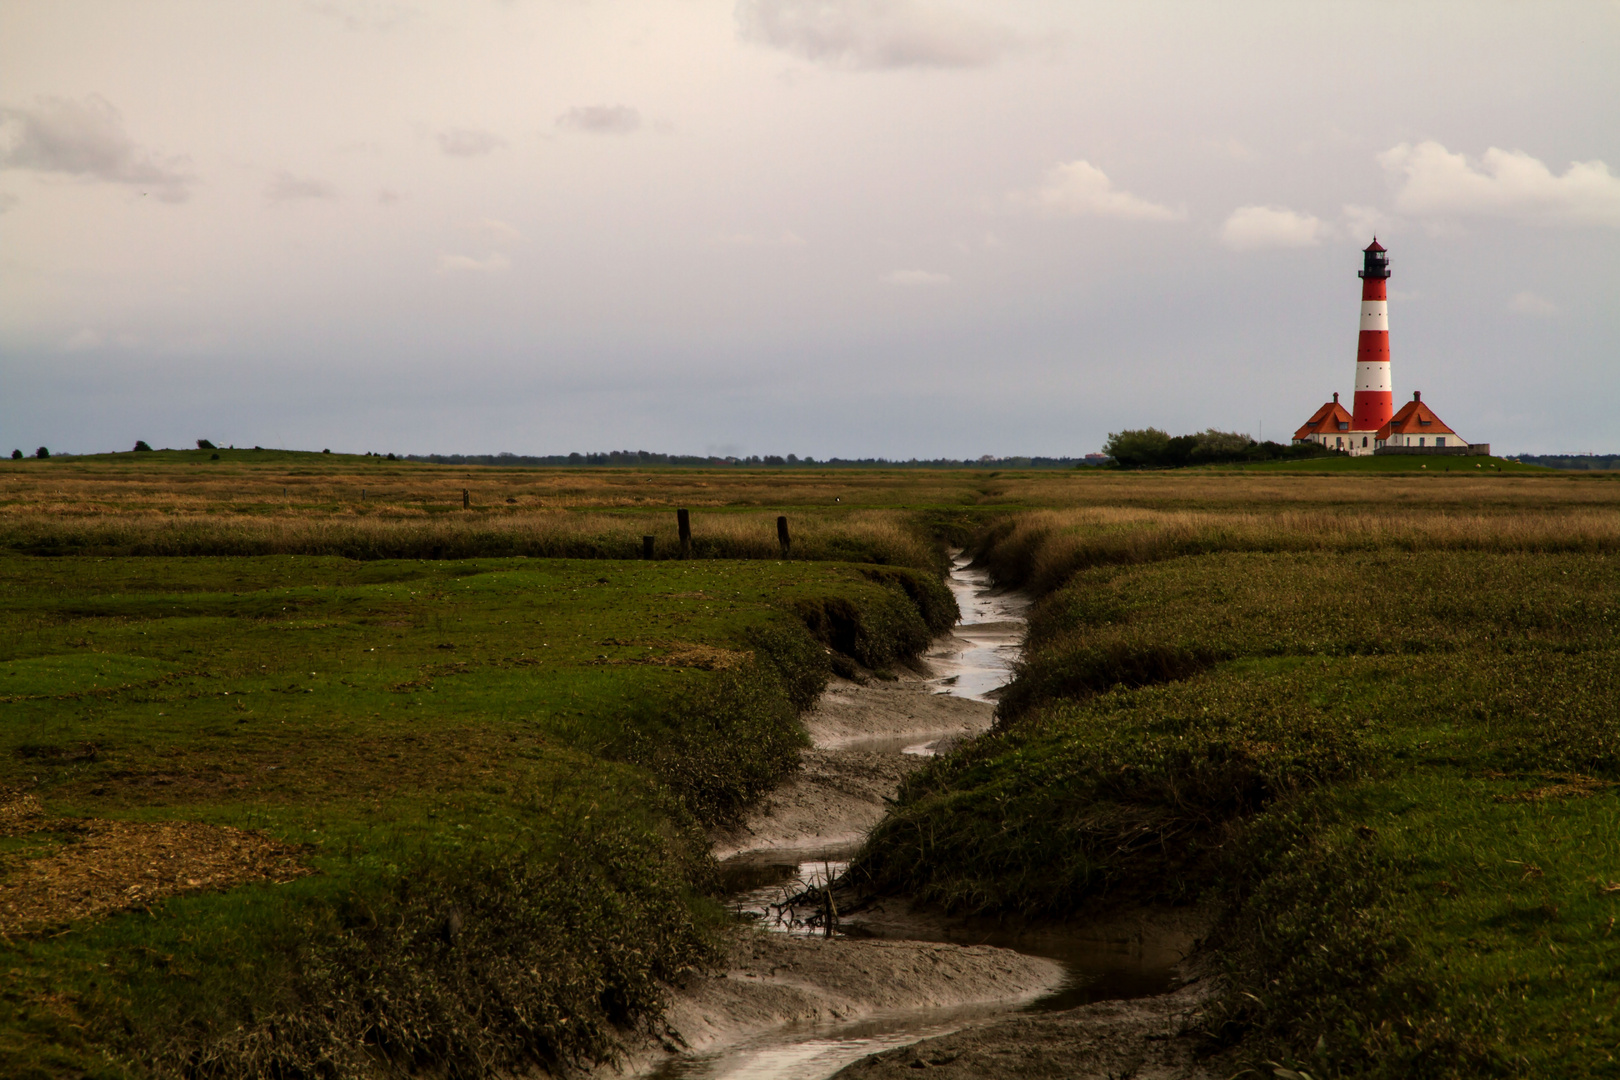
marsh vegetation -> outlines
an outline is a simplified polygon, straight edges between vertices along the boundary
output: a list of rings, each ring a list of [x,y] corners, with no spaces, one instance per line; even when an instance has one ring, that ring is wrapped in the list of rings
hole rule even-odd
[[[1434,485],[1430,501],[1373,480],[1335,510],[1253,505],[1231,510],[1083,509],[1018,514],[985,532],[980,555],[1003,579],[1038,591],[1025,659],[992,733],[913,776],[856,864],[871,888],[923,897],[960,910],[1074,917],[1136,903],[1206,903],[1224,914],[1213,944],[1226,978],[1224,995],[1202,1030],[1235,1069],[1273,1059],[1318,1076],[1607,1075],[1616,1044],[1617,803],[1620,763],[1620,524],[1612,480],[1580,487],[1492,490],[1471,479]]]
[[[1603,475],[1303,462],[1154,473],[480,469],[348,457],[221,449],[10,461],[0,467],[0,908],[6,956],[0,1070],[13,1076],[300,1076],[563,1067],[610,1058],[627,1033],[654,1031],[670,985],[714,962],[724,923],[705,829],[732,820],[797,766],[803,711],[834,669],[877,672],[920,653],[956,612],[939,579],[946,541],[971,544],[999,580],[1039,596],[1024,661],[993,732],[918,772],[856,865],[867,886],[967,910],[1073,917],[1135,903],[1209,904],[1224,913],[1212,947],[1230,988],[1204,1025],[1207,1047],[1237,1064],[1285,1060],[1316,1075],[1601,1075],[1615,1043],[1616,792],[1620,790],[1620,483]],[[674,508],[692,509],[691,557],[680,559]],[[779,514],[792,525],[791,560],[776,540]]]

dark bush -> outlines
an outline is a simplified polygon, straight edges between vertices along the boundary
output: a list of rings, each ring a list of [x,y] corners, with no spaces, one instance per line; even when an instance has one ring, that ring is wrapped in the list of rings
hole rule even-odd
[[[36,451],[34,456],[38,459],[46,459],[50,458],[51,454],[47,447],[41,446]]]
[[[1164,431],[1154,428],[1147,428],[1110,433],[1104,447],[1103,452],[1114,459],[1122,468],[1133,468],[1161,464],[1167,455],[1171,437]]]
[[[139,452],[151,452],[152,448],[148,443],[143,440],[137,440],[132,451]]]
[[[1338,452],[1314,443],[1284,445],[1274,442],[1257,442],[1247,435],[1209,429],[1200,433],[1172,437],[1160,429],[1148,428],[1111,433],[1103,451],[1122,468],[1176,468],[1198,465],[1286,460],[1329,456]]]
[[[196,441],[198,449],[207,450],[215,450],[216,446],[209,440],[205,438],[201,438]]]
[[[10,457],[14,460],[18,460],[23,458],[23,454],[20,449],[14,449]]]

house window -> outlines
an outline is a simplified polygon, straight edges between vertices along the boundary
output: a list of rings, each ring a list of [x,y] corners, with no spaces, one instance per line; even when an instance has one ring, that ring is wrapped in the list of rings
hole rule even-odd
[[[1368,445],[1368,438],[1364,435],[1362,442],[1362,446],[1365,447]]]
[[[1343,445],[1343,441],[1342,437],[1336,437],[1336,446],[1342,449]]]
[[[1442,447],[1446,445],[1445,437],[1441,436],[1437,436],[1436,439],[1435,446]]]
[[[1339,431],[1345,431],[1349,429],[1349,422],[1338,422],[1337,426]]]
[[[1419,441],[1419,445],[1420,447],[1425,445],[1425,438],[1420,436]]]

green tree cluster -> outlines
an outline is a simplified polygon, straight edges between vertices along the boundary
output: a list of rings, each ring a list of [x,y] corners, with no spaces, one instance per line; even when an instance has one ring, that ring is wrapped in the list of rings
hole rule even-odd
[[[1320,456],[1334,452],[1315,444],[1285,445],[1271,441],[1258,442],[1245,434],[1218,431],[1212,428],[1199,433],[1171,437],[1166,431],[1151,427],[1144,429],[1129,429],[1109,435],[1103,451],[1121,468],[1173,468],[1211,464],[1253,462]]]

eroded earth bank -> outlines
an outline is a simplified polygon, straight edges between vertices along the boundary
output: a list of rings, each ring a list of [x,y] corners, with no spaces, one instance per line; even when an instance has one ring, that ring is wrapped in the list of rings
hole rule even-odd
[[[741,827],[713,837],[735,908],[754,917],[755,925],[738,931],[726,971],[692,977],[674,994],[662,1047],[648,1047],[625,1066],[634,1075],[665,1077],[739,1077],[797,1080],[833,1076],[913,1075],[920,1068],[956,1076],[1202,1077],[1184,1031],[1206,993],[1190,959],[1204,928],[1198,916],[1181,911],[1135,911],[1077,926],[956,918],[902,900],[864,901],[836,918],[837,933],[826,937],[827,914],[804,897],[841,872],[867,832],[883,818],[903,776],[935,755],[986,730],[993,721],[995,691],[1008,679],[1023,634],[1023,599],[991,588],[986,576],[958,557],[950,582],[964,616],[954,632],[936,642],[924,664],[891,680],[834,680],[805,723],[813,741],[802,770],[754,809]]]

